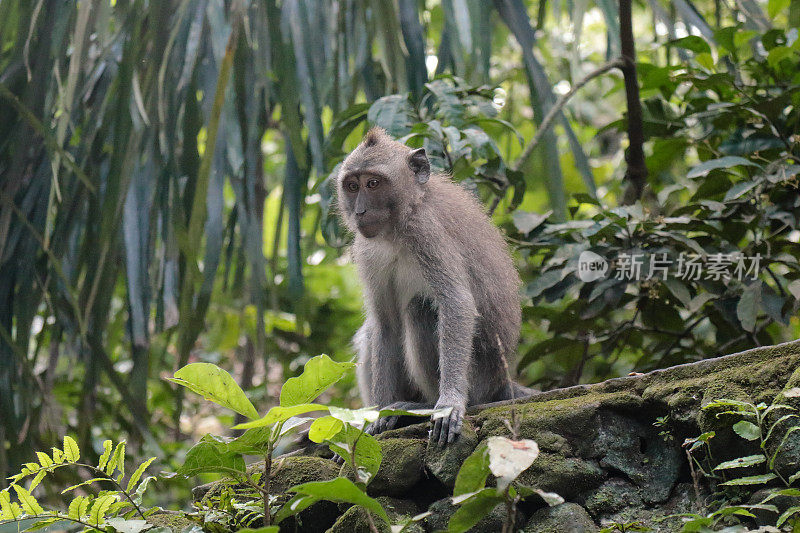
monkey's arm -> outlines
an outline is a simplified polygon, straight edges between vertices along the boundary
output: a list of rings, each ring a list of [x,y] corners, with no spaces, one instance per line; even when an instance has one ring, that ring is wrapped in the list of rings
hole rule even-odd
[[[455,440],[461,430],[470,392],[469,374],[472,363],[472,344],[476,326],[477,308],[470,288],[469,275],[463,258],[444,243],[432,243],[418,247],[423,273],[435,296],[438,305],[439,321],[438,325],[439,341],[439,396],[435,408],[450,408],[450,414],[435,418],[431,439],[441,445]]]

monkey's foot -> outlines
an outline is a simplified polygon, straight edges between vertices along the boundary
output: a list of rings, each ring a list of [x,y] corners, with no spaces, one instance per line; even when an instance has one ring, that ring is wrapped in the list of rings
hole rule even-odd
[[[454,442],[459,435],[461,431],[466,410],[466,405],[449,405],[446,403],[437,403],[434,409],[450,409],[449,414],[439,415],[432,416],[433,428],[430,434],[430,439],[432,443],[437,443],[441,447],[448,443]]]

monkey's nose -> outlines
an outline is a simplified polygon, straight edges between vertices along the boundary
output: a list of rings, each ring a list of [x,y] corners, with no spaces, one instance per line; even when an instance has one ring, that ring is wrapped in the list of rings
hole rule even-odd
[[[355,211],[356,215],[360,216],[365,214],[366,212],[366,208],[361,209],[357,208]]]

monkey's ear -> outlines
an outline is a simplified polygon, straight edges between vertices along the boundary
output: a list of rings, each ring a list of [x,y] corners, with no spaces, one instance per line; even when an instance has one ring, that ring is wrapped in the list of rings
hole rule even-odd
[[[427,182],[430,176],[430,164],[424,148],[418,148],[411,152],[408,157],[408,162],[409,166],[415,175],[418,183],[423,184]]]

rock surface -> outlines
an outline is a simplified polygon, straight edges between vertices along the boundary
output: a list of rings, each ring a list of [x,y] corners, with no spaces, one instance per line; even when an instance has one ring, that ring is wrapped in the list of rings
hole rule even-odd
[[[424,423],[379,435],[385,457],[379,473],[369,488],[370,494],[381,498],[393,518],[429,510],[432,514],[413,526],[415,531],[443,529],[454,509],[449,500],[459,466],[477,445],[491,436],[510,436],[507,421],[516,418],[519,422],[519,437],[536,440],[542,453],[518,479],[523,484],[560,494],[567,502],[550,508],[535,496],[520,503],[517,524],[527,532],[552,531],[595,531],[616,523],[639,522],[655,531],[674,531],[680,527],[669,515],[696,511],[698,504],[685,454],[681,447],[683,440],[713,429],[718,435],[710,442],[717,461],[746,454],[746,442],[733,435],[728,421],[700,408],[715,399],[728,398],[758,403],[786,403],[800,408],[800,340],[634,376],[546,392],[512,405],[508,402],[471,408],[463,439],[455,446],[443,450],[427,445]],[[325,458],[288,457],[273,478],[273,485],[279,493],[297,482],[328,479],[338,474],[338,466]],[[360,509],[337,506],[338,517],[322,511],[314,530],[345,531],[368,531],[365,514]],[[800,431],[790,432],[776,464],[793,474],[800,466]],[[500,531],[506,510],[498,506],[473,531]],[[196,498],[210,490],[196,490]],[[664,424],[653,426],[659,417]]]

